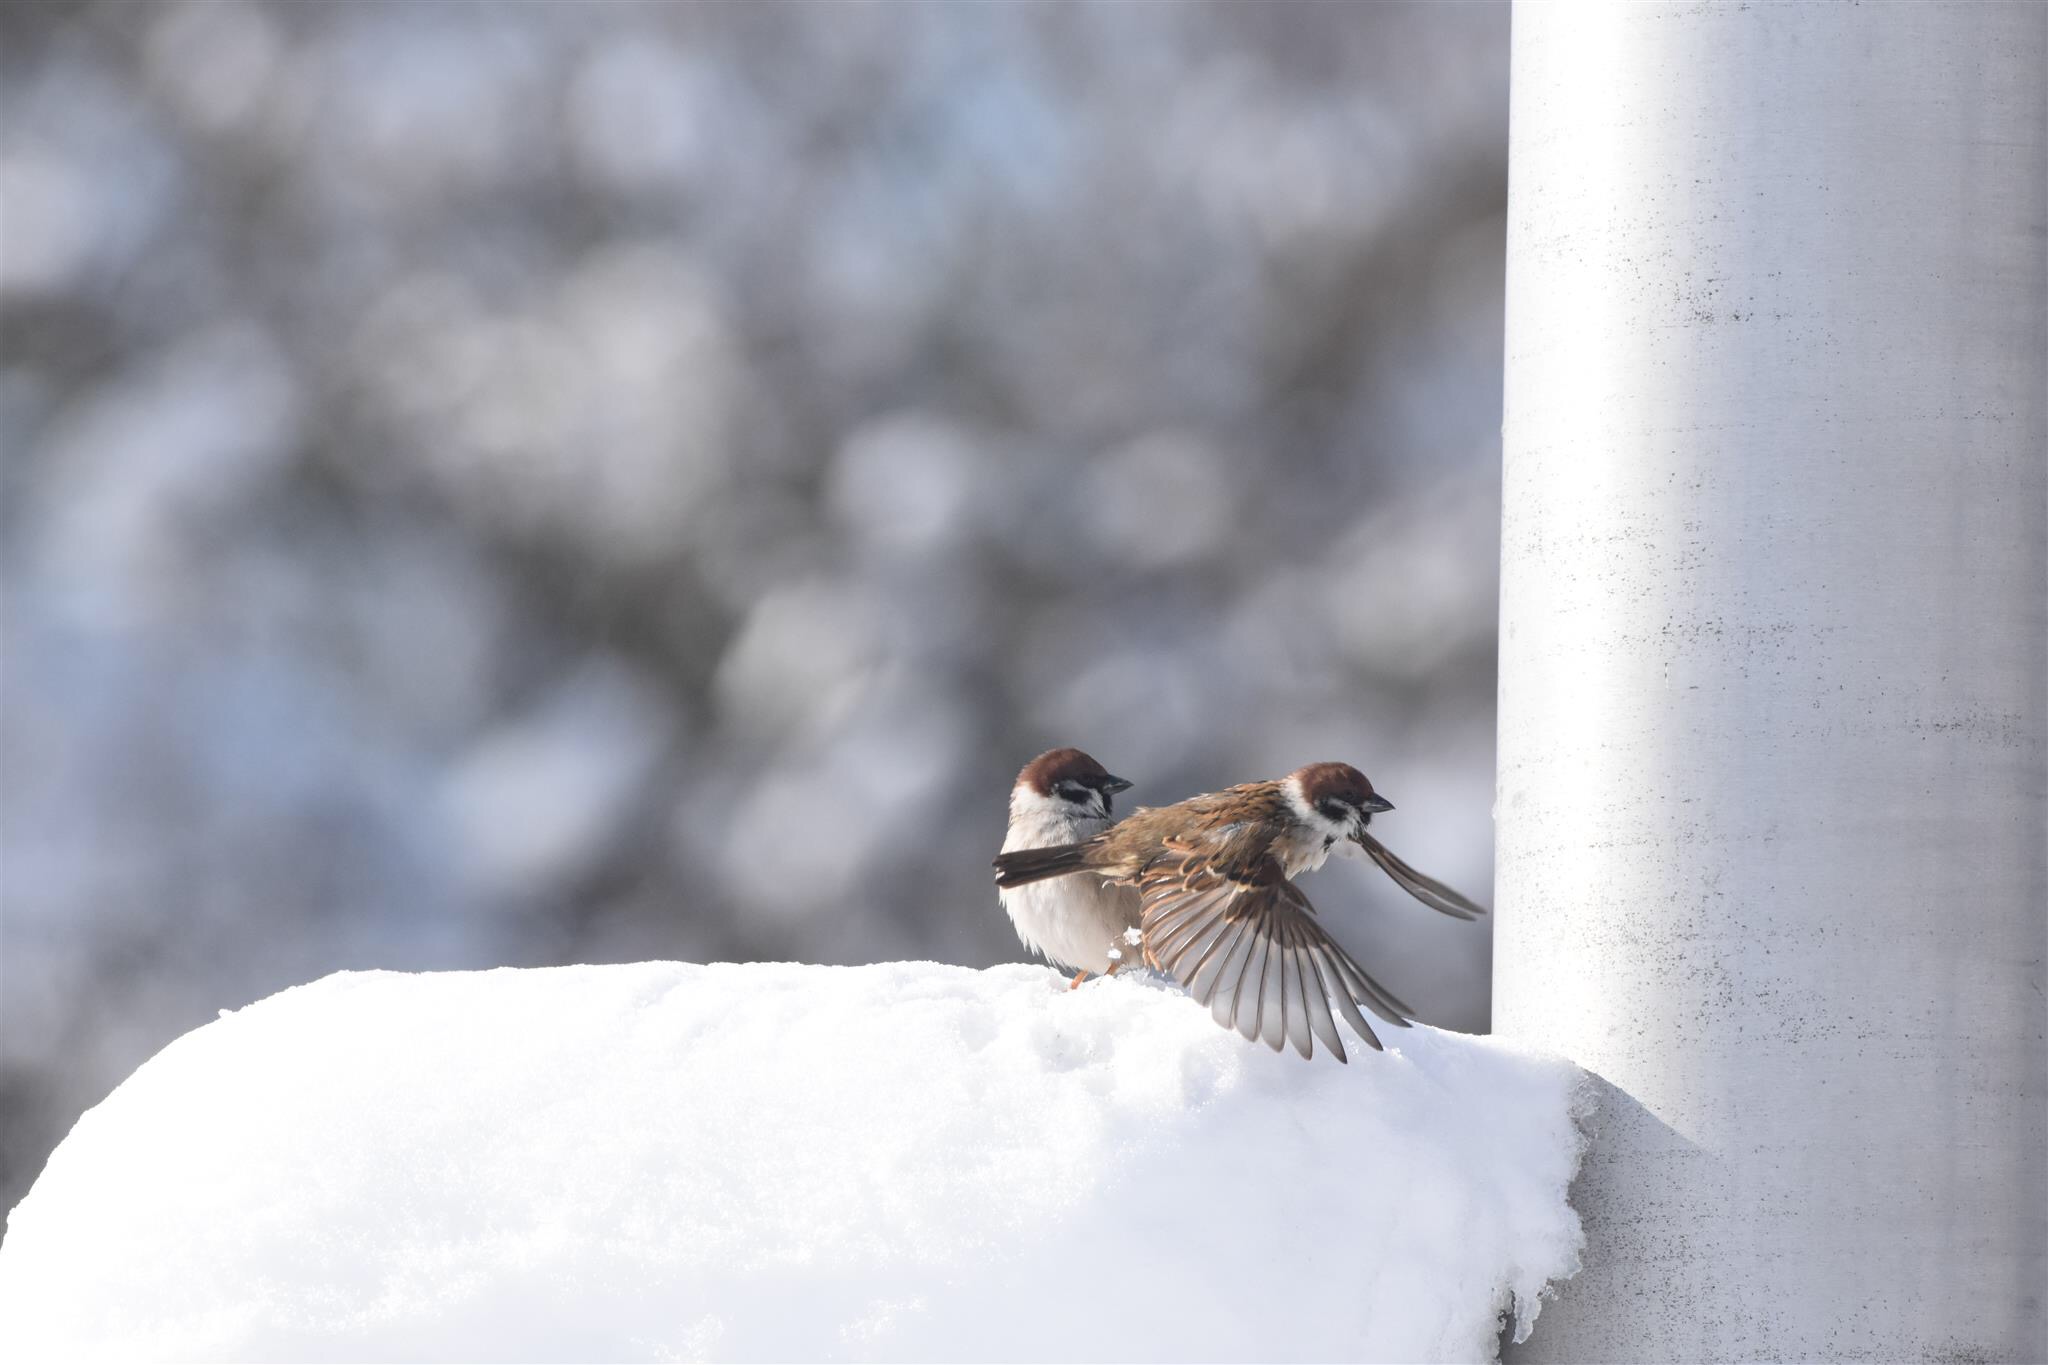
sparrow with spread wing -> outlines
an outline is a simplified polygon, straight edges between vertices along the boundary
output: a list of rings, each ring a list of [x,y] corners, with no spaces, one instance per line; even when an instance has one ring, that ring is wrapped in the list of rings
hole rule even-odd
[[[1365,972],[1324,930],[1293,878],[1320,866],[1340,843],[1358,845],[1414,897],[1446,915],[1471,920],[1487,913],[1483,907],[1404,863],[1367,831],[1372,815],[1393,809],[1359,770],[1342,763],[1316,763],[1278,780],[1245,784],[1159,808],[1143,808],[1100,834],[1061,846],[1006,851],[995,859],[997,885],[1007,890],[1054,878],[1084,875],[1137,890],[1140,902],[1145,960],[1180,983],[1222,1023],[1279,1050],[1288,1042],[1305,1058],[1313,1055],[1313,1037],[1346,1061],[1331,1005],[1372,1048],[1381,1045],[1359,1006],[1402,1028],[1413,1012]]]

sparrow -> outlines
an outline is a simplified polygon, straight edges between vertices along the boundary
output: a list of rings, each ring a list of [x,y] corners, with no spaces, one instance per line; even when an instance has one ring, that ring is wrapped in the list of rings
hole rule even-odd
[[[1079,986],[1091,972],[1112,975],[1135,948],[1139,923],[1139,894],[1130,887],[1113,885],[1094,875],[1073,875],[1060,880],[999,889],[999,898],[1025,947],[1076,972],[1069,989]],[[1133,784],[1109,773],[1093,757],[1076,748],[1056,748],[1036,757],[1020,771],[1010,795],[1008,828],[1002,848],[1005,852],[1078,844],[1110,829],[1113,797]]]
[[[1293,878],[1322,866],[1333,849],[1359,847],[1411,895],[1444,914],[1469,921],[1487,913],[1483,907],[1404,863],[1367,831],[1373,816],[1394,809],[1361,772],[1346,763],[1312,763],[1282,779],[1244,784],[1161,808],[1141,808],[1109,830],[1064,845],[1004,852],[996,860],[996,882],[1007,892],[1053,879],[1091,877],[1138,892],[1144,960],[1177,981],[1222,1024],[1280,1051],[1285,1040],[1307,1059],[1319,1038],[1340,1061],[1348,1060],[1332,1016],[1331,1003],[1369,1047],[1382,1048],[1359,1005],[1396,1027],[1407,1027],[1414,1012],[1372,978],[1323,929]]]

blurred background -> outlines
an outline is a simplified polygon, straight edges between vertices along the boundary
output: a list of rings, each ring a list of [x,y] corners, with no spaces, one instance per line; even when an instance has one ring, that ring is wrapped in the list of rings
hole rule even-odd
[[[1403,857],[1490,900],[1508,12],[1485,4],[258,4],[0,6],[0,1208],[14,1204],[75,1117],[166,1042],[228,1009],[341,968],[460,968],[652,959],[937,960],[979,966],[1023,956],[988,879],[1014,771],[1047,746],[1085,746],[1154,804],[1328,757],[1356,761],[1400,807],[1376,827]],[[1336,862],[1308,887],[1333,930],[1432,1023],[1487,1027],[1488,932],[1428,913],[1365,863]]]

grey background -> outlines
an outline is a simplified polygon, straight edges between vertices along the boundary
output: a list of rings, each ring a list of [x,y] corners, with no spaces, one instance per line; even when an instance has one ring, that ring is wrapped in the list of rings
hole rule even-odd
[[[182,5],[0,7],[0,1204],[12,1205],[72,1119],[171,1038],[229,1008],[342,967],[450,968],[667,958],[1012,961],[1021,954],[987,881],[1015,768],[1053,743],[1087,746],[1153,803],[1329,757],[1356,761],[1401,808],[1379,824],[1403,856],[1484,898],[1491,882],[1507,11],[1493,5]],[[1309,885],[1332,928],[1433,1023],[1487,1026],[1488,932],[1430,915],[1361,864],[1339,863]]]

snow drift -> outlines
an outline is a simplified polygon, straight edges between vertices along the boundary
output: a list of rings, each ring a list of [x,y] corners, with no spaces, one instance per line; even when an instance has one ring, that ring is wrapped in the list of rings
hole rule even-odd
[[[1171,988],[1119,977],[1073,991],[1040,967],[649,965],[432,975],[344,974],[278,995],[180,1038],[80,1121],[14,1214],[0,1256],[0,1356],[20,1360],[89,1355],[147,1358],[1489,1359],[1504,1309],[1532,1318],[1545,1283],[1575,1270],[1581,1232],[1565,1196],[1577,1159],[1573,1067],[1482,1039],[1414,1028],[1345,1066],[1276,1055],[1223,1030]]]

